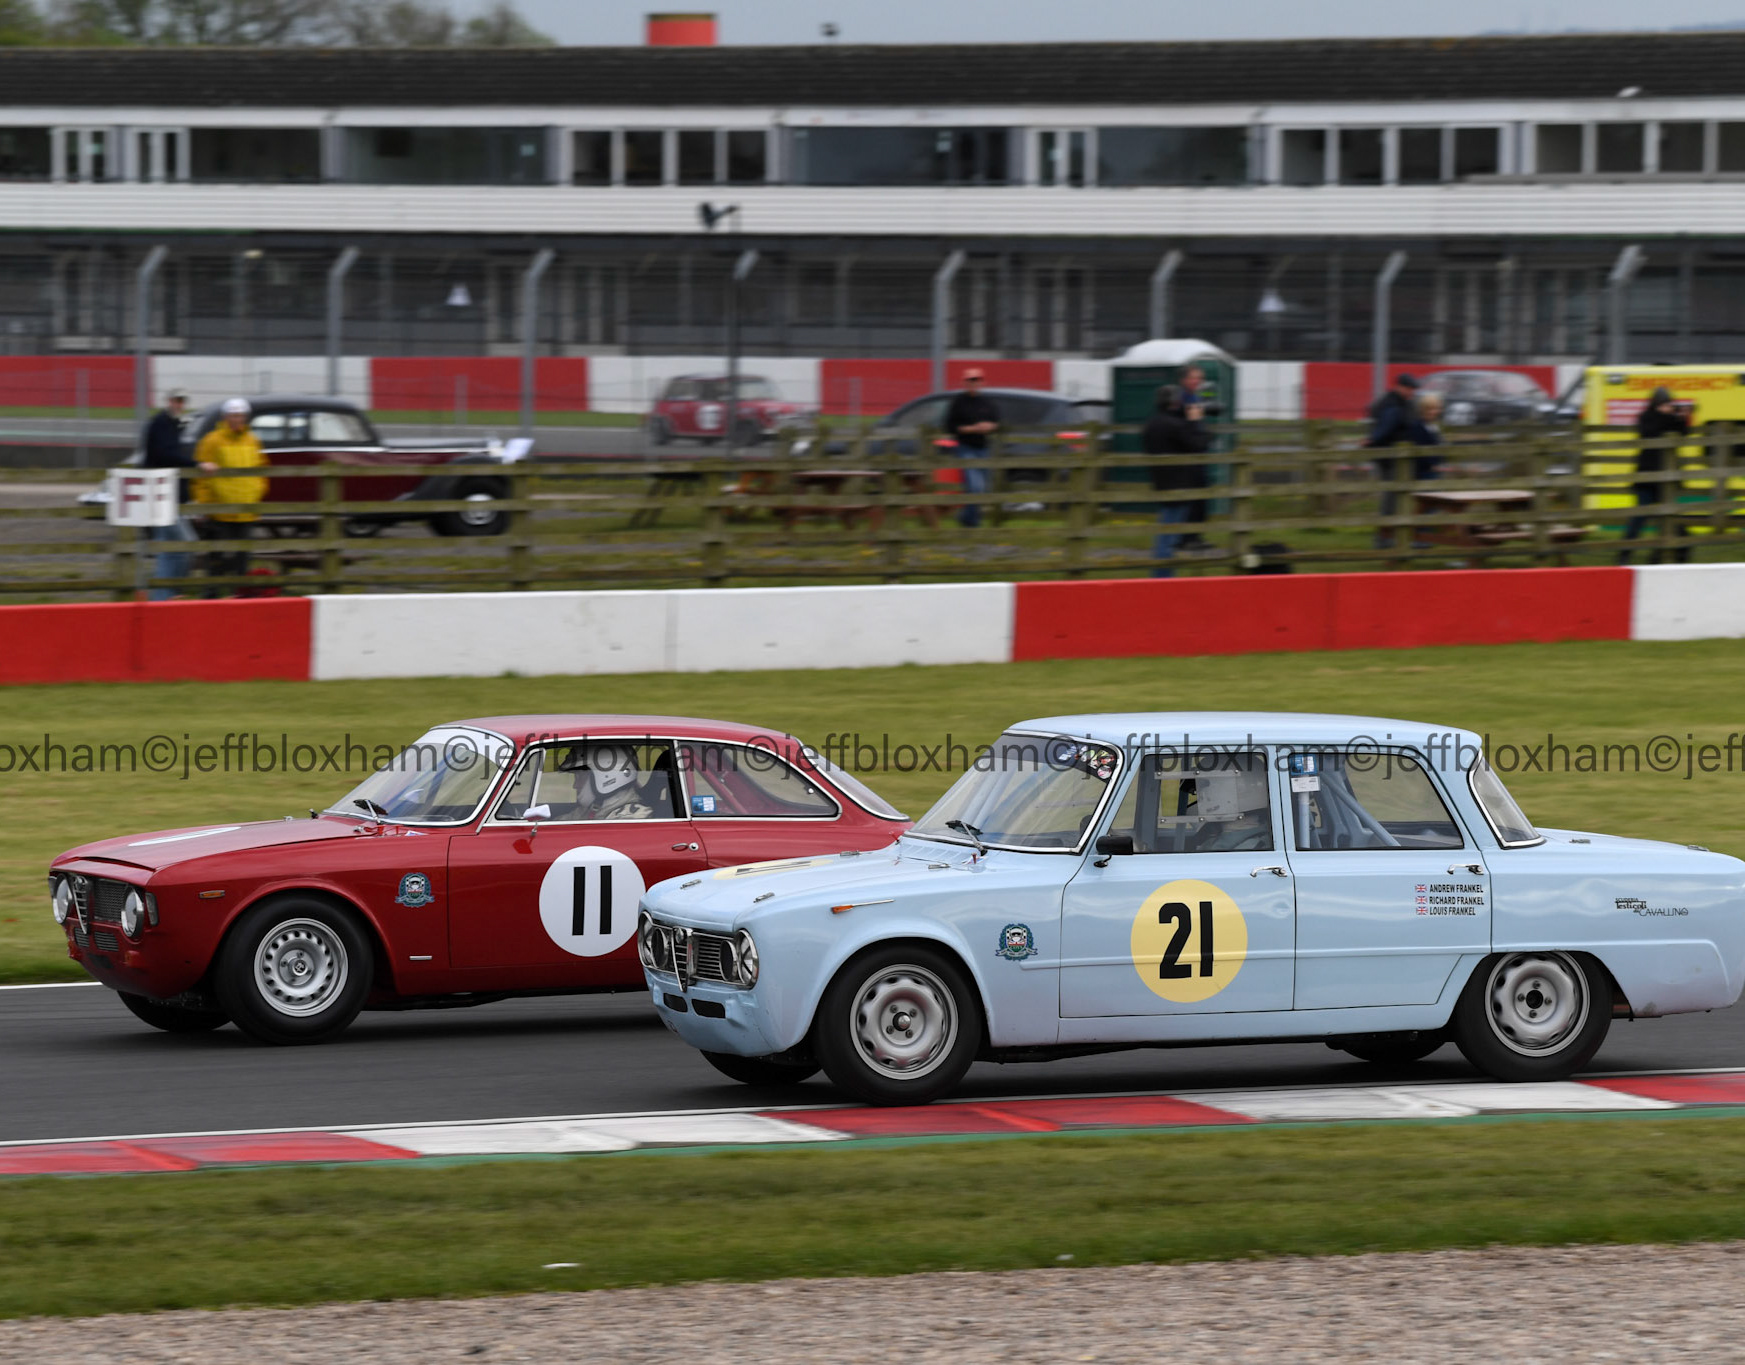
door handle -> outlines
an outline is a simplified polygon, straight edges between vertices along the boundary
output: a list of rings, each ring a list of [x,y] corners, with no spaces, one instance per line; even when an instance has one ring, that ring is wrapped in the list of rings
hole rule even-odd
[[[679,842],[671,845],[672,851],[689,851],[694,852],[698,850],[699,846],[696,842]]]
[[[1450,875],[1460,872],[1467,872],[1474,876],[1485,876],[1486,869],[1482,864],[1474,862],[1464,864],[1456,863],[1449,866],[1446,872]]]
[[[1249,874],[1251,878],[1257,878],[1262,872],[1269,872],[1278,877],[1285,878],[1290,875],[1285,867],[1278,865],[1269,865],[1252,868]]]

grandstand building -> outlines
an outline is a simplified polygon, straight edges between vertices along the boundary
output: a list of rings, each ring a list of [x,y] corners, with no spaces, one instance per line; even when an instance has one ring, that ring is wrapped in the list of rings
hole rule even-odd
[[[960,353],[1013,357],[1105,356],[1149,334],[1158,295],[1173,333],[1205,337],[1248,359],[1332,360],[1368,357],[1374,280],[1392,252],[1407,253],[1393,296],[1391,350],[1399,359],[1484,362],[1575,361],[1603,351],[1610,276],[1626,247],[1640,247],[1640,272],[1619,292],[1632,360],[1745,358],[1745,32],[1454,39],[1031,45],[574,48],[514,51],[12,50],[0,56],[0,350],[33,355],[125,351],[132,347],[135,270],[153,246],[170,247],[151,289],[150,345],[161,352],[273,355],[320,349],[330,267],[347,246],[359,252],[343,283],[346,351],[359,354],[477,354],[517,347],[521,274],[541,247],[556,253],[542,280],[539,346],[553,354],[666,354],[719,348],[727,271],[742,250],[758,251],[744,294],[745,345],[766,355],[913,356],[927,350],[935,273],[956,252],[950,344]],[[700,206],[735,210],[706,230]]]

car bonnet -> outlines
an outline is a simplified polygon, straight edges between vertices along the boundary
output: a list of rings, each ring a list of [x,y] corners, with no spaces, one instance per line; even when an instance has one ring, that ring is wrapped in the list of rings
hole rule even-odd
[[[57,863],[73,859],[95,859],[158,870],[189,861],[275,847],[376,834],[376,825],[347,818],[313,818],[196,826],[127,835],[83,844],[59,856]],[[409,833],[404,828],[388,824],[383,832]]]

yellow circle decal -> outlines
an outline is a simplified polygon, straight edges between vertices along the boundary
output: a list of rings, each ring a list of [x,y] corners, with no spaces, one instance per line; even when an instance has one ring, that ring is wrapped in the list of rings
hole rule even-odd
[[[1135,969],[1148,988],[1166,1000],[1185,1005],[1209,999],[1230,985],[1242,967],[1248,947],[1247,923],[1234,899],[1225,890],[1201,880],[1178,880],[1160,887],[1145,898],[1135,917],[1131,934],[1131,954]]]

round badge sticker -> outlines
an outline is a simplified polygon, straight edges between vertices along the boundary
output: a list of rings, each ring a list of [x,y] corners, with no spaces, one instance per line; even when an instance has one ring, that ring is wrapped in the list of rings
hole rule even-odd
[[[1235,900],[1220,887],[1198,880],[1178,880],[1160,887],[1147,896],[1134,918],[1131,936],[1133,966],[1148,988],[1162,998],[1178,1004],[1191,1004],[1211,998],[1231,984],[1244,964],[1248,943],[1246,922]]]
[[[564,851],[549,867],[539,889],[539,914],[546,933],[564,952],[583,957],[602,957],[625,945],[635,933],[638,904],[647,887],[635,861],[617,850],[595,846],[581,846]]]

